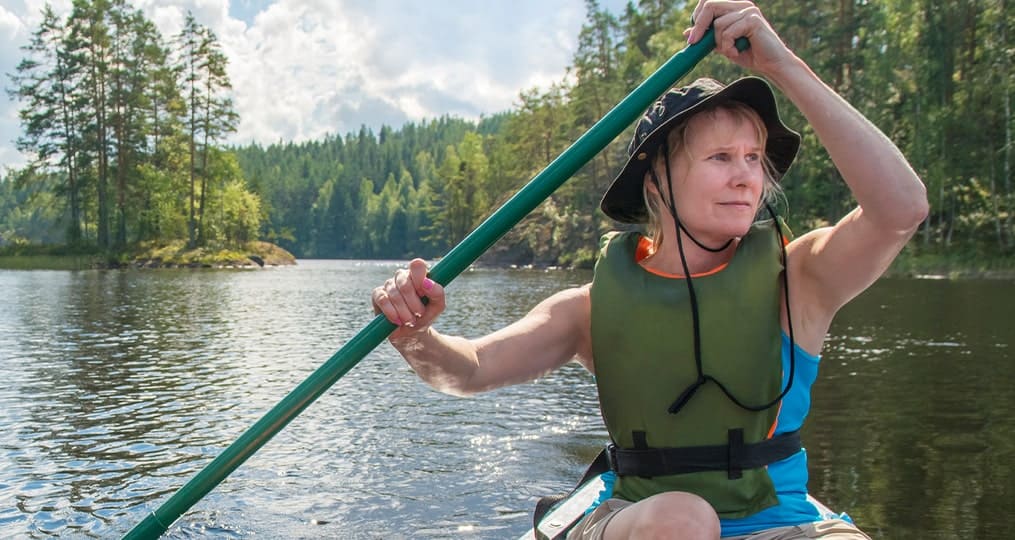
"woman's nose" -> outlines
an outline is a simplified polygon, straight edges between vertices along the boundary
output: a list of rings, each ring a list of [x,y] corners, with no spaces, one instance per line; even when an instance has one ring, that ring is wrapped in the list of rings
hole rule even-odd
[[[732,183],[737,186],[743,186],[748,185],[751,181],[751,170],[750,165],[746,160],[738,159],[732,161],[731,182]]]
[[[748,186],[760,179],[757,165],[749,158],[744,158],[732,160],[731,183],[738,187]]]

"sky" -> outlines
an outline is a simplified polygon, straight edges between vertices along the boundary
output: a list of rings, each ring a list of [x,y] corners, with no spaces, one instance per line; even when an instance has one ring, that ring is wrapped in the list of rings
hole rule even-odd
[[[398,128],[406,122],[438,117],[445,114],[474,119],[513,108],[520,90],[547,86],[562,79],[576,49],[578,34],[586,14],[583,0],[133,0],[167,39],[177,34],[189,9],[199,23],[214,30],[228,59],[235,106],[242,122],[228,142],[236,144],[313,140],[329,134],[345,134],[365,125],[377,131],[382,124]],[[0,76],[3,88],[10,88],[10,75],[23,56],[22,47],[39,24],[45,0],[0,0]],[[21,134],[17,104],[4,91],[0,98],[0,176],[7,168],[23,166],[27,160],[15,148],[14,140]],[[618,15],[628,0],[599,0],[601,6]],[[59,15],[69,14],[71,0],[48,0]]]

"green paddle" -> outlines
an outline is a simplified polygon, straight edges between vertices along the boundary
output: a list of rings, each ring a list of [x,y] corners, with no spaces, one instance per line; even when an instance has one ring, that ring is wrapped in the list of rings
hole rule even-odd
[[[684,76],[715,47],[714,35],[710,29],[698,42],[677,53],[624,99],[437,263],[430,271],[430,278],[445,286],[467,268],[501,237],[542,202],[640,116],[662,94]],[[148,515],[126,535],[127,539],[157,539],[184,513],[214,488],[382,342],[397,327],[379,314],[361,331],[157,509]]]

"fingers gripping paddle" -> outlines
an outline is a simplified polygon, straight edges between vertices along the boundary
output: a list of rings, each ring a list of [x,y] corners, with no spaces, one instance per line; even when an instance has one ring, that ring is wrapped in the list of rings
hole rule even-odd
[[[430,272],[430,277],[445,286],[467,268],[495,242],[534,209],[632,123],[661,95],[685,75],[715,47],[714,34],[710,28],[698,42],[677,53],[624,99],[437,263]],[[397,327],[379,314],[361,331],[157,509],[148,515],[126,535],[127,539],[157,539],[185,512],[215,487],[383,341]]]

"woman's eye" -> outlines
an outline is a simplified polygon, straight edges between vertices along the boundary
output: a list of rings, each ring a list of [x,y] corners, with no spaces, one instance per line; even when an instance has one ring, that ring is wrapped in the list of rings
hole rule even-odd
[[[754,162],[762,160],[760,154],[755,153],[751,153],[746,156],[747,161]]]
[[[711,156],[711,159],[719,161],[728,161],[729,157],[728,153],[723,152],[722,153],[718,153]]]

